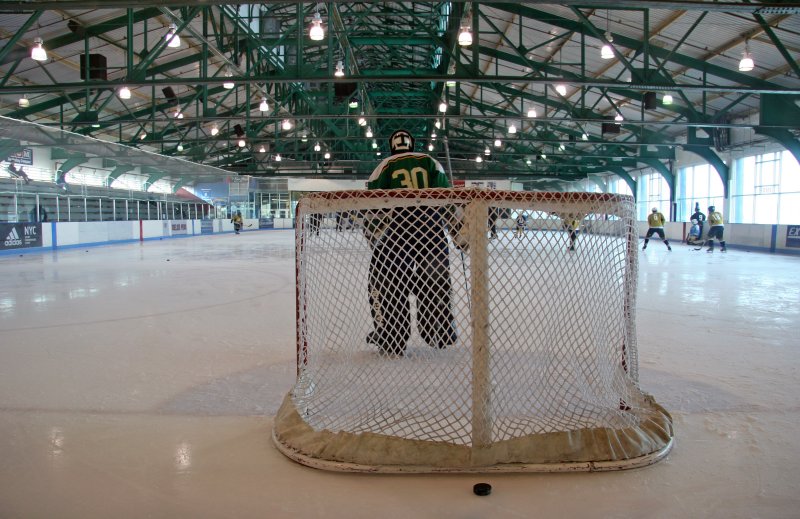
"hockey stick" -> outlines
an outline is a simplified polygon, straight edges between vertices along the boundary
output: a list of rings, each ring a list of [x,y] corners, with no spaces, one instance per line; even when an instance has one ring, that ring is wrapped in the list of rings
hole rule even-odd
[[[449,146],[446,128],[446,120],[443,116],[442,130],[444,135],[443,137],[449,180],[452,189],[453,186],[453,181],[452,168],[449,151]],[[463,250],[459,248],[461,257],[462,269],[464,277],[465,289],[468,295],[470,291],[465,260]],[[468,309],[471,316],[471,304],[469,294],[467,298]]]

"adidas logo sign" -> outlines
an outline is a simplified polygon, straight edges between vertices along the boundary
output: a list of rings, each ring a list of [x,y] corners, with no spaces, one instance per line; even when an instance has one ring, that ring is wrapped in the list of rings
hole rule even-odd
[[[16,228],[12,228],[11,232],[7,236],[4,242],[4,246],[13,246],[22,245],[22,241],[20,238]]]

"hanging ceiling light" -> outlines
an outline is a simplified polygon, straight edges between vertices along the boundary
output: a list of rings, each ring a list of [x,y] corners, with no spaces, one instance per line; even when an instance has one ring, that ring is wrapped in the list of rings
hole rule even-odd
[[[239,147],[245,147],[246,143],[245,139],[241,138],[243,139],[239,139],[238,144]]]
[[[469,46],[473,43],[473,39],[471,31],[469,27],[463,26],[460,31],[458,38],[458,42],[460,46]]]
[[[567,90],[566,85],[562,84],[557,84],[555,87],[556,92],[562,96],[566,96]]]
[[[182,152],[184,149],[183,145],[179,143],[177,147],[177,151],[180,152]]]
[[[559,149],[560,151],[564,151],[565,150],[565,146],[562,142],[560,145],[559,143]]]
[[[511,123],[508,128],[508,130],[507,130],[509,134],[516,134],[517,130],[515,125],[513,124],[515,123]]]
[[[431,138],[434,139],[437,137],[437,134],[435,130],[434,130],[431,135]]]
[[[212,136],[216,136],[219,132],[219,129],[217,125],[215,124],[214,124],[211,129],[210,132]]]
[[[455,87],[456,85],[456,81],[454,80],[450,80],[446,81],[446,86],[449,88]]]
[[[317,142],[314,147],[314,151],[317,152],[319,152],[321,149],[321,147],[319,143]]]
[[[181,41],[180,37],[177,33],[177,24],[173,23],[169,25],[169,30],[165,36],[165,38],[168,42],[168,47],[173,48],[177,48],[181,46]]]
[[[262,98],[262,100],[260,104],[259,105],[259,109],[261,112],[265,112],[269,111],[269,105],[266,98]]]
[[[265,146],[262,144],[259,149],[260,154],[261,153],[265,153],[266,151]]]
[[[30,106],[30,102],[26,95],[23,95],[18,101],[18,105],[22,108],[26,108]]]
[[[582,133],[581,138],[584,141],[588,141],[589,137],[588,136],[586,133]]]
[[[428,150],[431,151],[435,150],[434,149],[434,146],[431,142],[428,146]]]
[[[34,40],[34,47],[32,47],[30,55],[33,60],[42,62],[48,59],[46,51],[43,46],[43,39],[37,36]]]
[[[282,129],[287,131],[292,129],[293,127],[292,121],[288,119],[284,119],[282,123]]]
[[[484,155],[489,156],[491,152],[490,148],[487,146],[484,151]]]
[[[477,163],[481,163],[483,160],[483,158],[479,155],[477,156],[476,156],[475,160]]]
[[[617,115],[615,117],[615,121],[623,121],[624,119],[621,113],[617,113]]]
[[[381,151],[377,151],[376,154],[376,156],[381,156]]]
[[[367,124],[366,120],[363,115],[364,115],[362,111],[362,114],[360,118],[358,120],[358,125],[363,127],[364,126]]]
[[[366,132],[366,136],[367,138],[371,138],[373,137],[373,133],[371,129],[372,128],[368,126]]]
[[[614,52],[610,44],[608,43],[607,43],[602,46],[601,51],[601,58],[604,59],[610,59],[614,58]]]
[[[437,119],[434,124],[434,125],[436,129],[440,129],[441,127],[441,122]]]
[[[344,76],[344,72],[342,60],[338,61],[336,65],[336,69],[334,75],[337,77],[342,77]]]
[[[354,96],[349,102],[348,106],[350,107],[348,108],[354,109],[358,108],[359,104],[359,102],[357,96]]]
[[[141,134],[140,135],[140,140],[144,140],[147,136],[147,132],[143,130]]]
[[[373,140],[372,143],[372,147],[373,149],[377,149],[378,147],[377,141],[375,140]]]
[[[532,107],[528,109],[527,113],[527,117],[532,118],[538,117],[537,116],[536,108]]]
[[[439,106],[439,112],[444,113],[446,113],[447,109],[447,103],[445,102],[441,102]]]
[[[322,22],[321,17],[318,11],[316,11],[311,26],[309,30],[309,36],[311,40],[316,41],[320,41],[324,39],[324,31],[322,27]]]
[[[610,59],[614,58],[614,52],[612,46],[610,45],[613,41],[613,37],[609,29],[609,22],[608,9],[606,15],[607,26],[606,31],[604,36],[607,43],[602,46],[601,51],[601,59]]]
[[[531,159],[527,158],[525,162],[526,162],[526,165],[530,166],[532,163]]]
[[[663,98],[662,99],[662,103],[665,105],[670,105],[673,103],[673,99],[672,95],[668,94],[664,94]]]
[[[120,99],[126,100],[131,98],[131,93],[130,89],[126,86],[122,86],[118,92],[118,95]]]
[[[746,40],[745,45],[745,49],[742,58],[739,63],[738,70],[741,72],[748,72],[754,70],[754,61],[751,54],[749,50],[749,41]]]
[[[275,157],[275,161],[278,162],[282,161],[282,158],[279,152]]]
[[[301,137],[301,142],[307,142],[307,134],[304,132]]]
[[[494,142],[494,146],[497,147],[501,147],[502,145],[502,143],[500,139],[496,139]]]
[[[324,157],[325,160],[330,159],[331,155],[330,156],[330,152],[325,152]]]
[[[224,83],[223,82],[223,87],[226,89],[233,89],[235,85],[233,81],[230,79],[226,79]],[[226,68],[224,75],[227,78],[232,78],[233,74],[229,68]]]

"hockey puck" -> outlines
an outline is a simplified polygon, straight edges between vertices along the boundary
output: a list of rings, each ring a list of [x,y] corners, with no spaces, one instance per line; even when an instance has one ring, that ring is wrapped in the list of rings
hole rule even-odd
[[[490,484],[486,483],[478,483],[473,486],[473,491],[475,495],[482,496],[486,496],[490,494],[492,488]]]

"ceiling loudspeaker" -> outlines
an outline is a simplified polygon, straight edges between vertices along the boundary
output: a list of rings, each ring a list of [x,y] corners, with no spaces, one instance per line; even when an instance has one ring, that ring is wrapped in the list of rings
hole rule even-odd
[[[613,122],[604,122],[601,125],[601,133],[604,135],[613,134],[611,135],[620,134],[621,125],[614,122],[613,121],[613,117],[606,117]]]
[[[657,99],[656,92],[648,91],[643,94],[643,100],[644,108],[648,110],[652,110],[657,108]]]
[[[95,79],[107,81],[107,59],[104,55],[98,54],[89,54],[87,59],[87,54],[80,54],[80,79]]]
[[[162,89],[162,91],[165,97],[168,101],[169,105],[177,105],[178,101],[177,97],[174,91],[170,86],[167,86]]]
[[[347,98],[351,96],[357,89],[357,83],[353,82],[345,82],[341,83],[335,83],[334,86],[335,97],[340,98]]]
[[[234,132],[235,130],[236,135],[240,137],[244,135],[244,133],[245,133],[243,128],[240,124],[236,124],[234,127]]]

